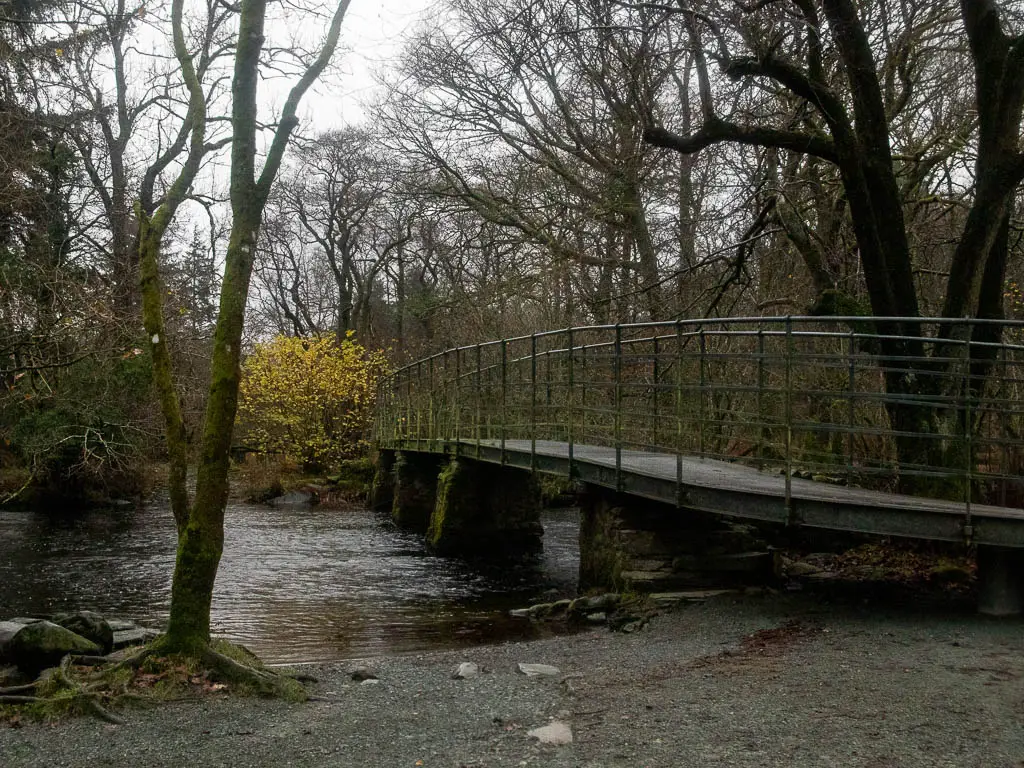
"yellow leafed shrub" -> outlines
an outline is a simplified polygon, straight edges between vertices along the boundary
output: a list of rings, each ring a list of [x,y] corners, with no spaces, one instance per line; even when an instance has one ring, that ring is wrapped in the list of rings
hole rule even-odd
[[[382,351],[369,352],[350,336],[339,342],[333,335],[304,338],[281,336],[258,346],[245,362],[241,387],[239,412],[248,443],[265,452],[277,452],[301,462],[307,467],[325,467],[358,453],[366,446],[372,421],[377,382],[386,370],[386,359]]]

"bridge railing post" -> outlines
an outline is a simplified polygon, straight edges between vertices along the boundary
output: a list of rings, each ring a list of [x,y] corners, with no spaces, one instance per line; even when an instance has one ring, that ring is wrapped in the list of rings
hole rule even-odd
[[[756,445],[758,446],[758,458],[762,459],[766,455],[765,442],[768,438],[769,433],[764,404],[766,382],[765,353],[765,339],[763,323],[759,321],[757,333],[758,346],[757,357],[757,371],[756,404],[758,416],[758,433]]]
[[[500,363],[500,402],[499,423],[500,445],[500,462],[503,466],[506,462],[506,451],[507,379],[507,340],[502,339],[500,343],[501,360]]]
[[[653,368],[652,372],[653,382],[653,420],[652,439],[654,447],[658,449],[659,443],[659,424],[660,420],[659,405],[660,370],[659,353],[659,342],[658,329],[655,327],[652,347],[653,359]]]
[[[568,362],[567,375],[568,379],[567,396],[568,411],[567,415],[568,425],[567,433],[568,441],[568,466],[570,479],[574,476],[575,412],[575,383],[574,379],[575,373],[575,359],[574,336],[573,328],[569,327],[567,331],[567,340],[566,345],[568,352]]]
[[[676,459],[676,500],[677,506],[683,506],[684,498],[682,479],[682,459],[684,432],[683,427],[683,367],[682,362],[683,356],[682,321],[677,320],[675,326],[676,349],[675,360],[675,403],[676,437],[675,451]]]
[[[964,498],[965,506],[964,536],[969,543],[973,537],[972,514],[972,497],[974,452],[973,435],[974,431],[972,401],[974,396],[972,377],[972,344],[973,326],[969,319],[966,323],[965,352],[965,385],[963,389],[965,399],[964,410],[964,425],[966,448],[964,452],[965,456]]]
[[[616,488],[619,491],[623,490],[622,473],[622,336],[621,325],[616,322],[615,329],[613,365],[614,381],[614,429]]]
[[[794,522],[794,510],[792,502],[792,478],[793,470],[792,459],[793,425],[792,421],[793,413],[793,356],[794,352],[793,339],[793,324],[791,315],[785,317],[785,335],[786,341],[784,355],[785,422],[785,507],[790,524]]]
[[[476,453],[476,459],[480,459],[481,443],[482,417],[481,410],[483,398],[482,366],[481,363],[481,346],[479,343],[475,345],[476,369],[475,423]]]
[[[531,455],[531,470],[536,471],[536,443],[537,419],[536,415],[537,401],[537,337],[535,333],[530,336],[531,346],[530,354],[531,360],[530,383],[531,392],[530,401],[530,433]]]
[[[852,483],[854,471],[854,432],[856,425],[856,402],[857,398],[856,383],[856,340],[855,331],[852,327],[848,333],[847,353],[848,357],[847,404],[848,417],[846,446],[847,450],[847,481]]]
[[[707,385],[706,376],[706,337],[705,330],[702,324],[699,330],[699,386],[698,391],[699,395],[698,412],[698,451],[701,459],[706,458],[705,432],[706,410],[706,389]]]

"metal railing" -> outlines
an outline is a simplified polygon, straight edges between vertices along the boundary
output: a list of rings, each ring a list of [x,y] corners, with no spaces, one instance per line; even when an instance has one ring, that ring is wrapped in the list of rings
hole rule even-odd
[[[972,503],[1019,506],[1024,467],[1024,322],[1003,321],[844,317],[787,317],[689,320],[569,328],[451,349],[400,368],[381,383],[374,436],[379,447],[442,451],[457,441],[464,446],[500,445],[503,453],[508,440],[529,441],[533,457],[539,440],[567,443],[571,470],[575,445],[614,447],[618,474],[623,451],[635,450],[740,463],[787,477],[795,477],[965,501],[968,520]]]

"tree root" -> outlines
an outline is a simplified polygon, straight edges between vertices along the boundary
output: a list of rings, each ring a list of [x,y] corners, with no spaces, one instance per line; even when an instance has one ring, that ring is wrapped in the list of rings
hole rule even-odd
[[[257,657],[249,654],[241,662],[209,646],[186,653],[176,653],[158,640],[130,657],[114,662],[107,657],[66,655],[48,676],[27,684],[0,688],[0,704],[33,705],[33,715],[50,716],[66,713],[71,708],[91,714],[108,723],[122,724],[126,721],[105,707],[110,702],[136,701],[154,704],[167,701],[200,700],[203,694],[227,689],[226,685],[210,685],[210,681],[220,681],[260,695],[304,702],[310,697],[299,681],[316,681],[312,676],[303,674],[287,675],[262,668]],[[237,650],[225,647],[231,654]],[[87,671],[78,667],[94,667]],[[185,696],[173,695],[185,691]]]
[[[87,709],[99,718],[109,723],[118,724],[124,724],[124,720],[105,709],[99,702],[100,695],[96,690],[99,686],[95,683],[88,686],[73,679],[69,669],[73,658],[70,654],[62,659],[60,664],[54,671],[54,680],[74,692],[72,698],[81,700]]]
[[[247,685],[262,695],[290,698],[307,698],[295,678],[260,669],[243,664],[208,647],[202,652],[201,661],[210,668],[211,674],[219,676],[231,682]],[[288,686],[290,681],[295,686]]]
[[[104,666],[112,663],[112,660],[106,656],[81,655],[79,656],[73,656],[71,663],[77,666]]]
[[[34,681],[27,684],[0,688],[0,695],[21,694],[35,689],[38,685],[38,681]]]
[[[319,681],[318,677],[303,673],[282,673],[284,676],[301,683],[318,683]]]
[[[160,655],[158,651],[152,646],[147,646],[137,653],[111,665],[113,666],[104,667],[98,672],[93,674],[91,679],[98,679],[106,677],[122,670],[129,669],[133,671],[137,670],[149,659]]]

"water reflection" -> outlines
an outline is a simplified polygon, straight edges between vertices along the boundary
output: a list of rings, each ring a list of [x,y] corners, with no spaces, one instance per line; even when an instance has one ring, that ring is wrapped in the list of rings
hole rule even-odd
[[[545,513],[545,553],[530,563],[511,565],[477,565],[429,556],[419,537],[396,530],[385,520],[366,509],[334,510],[233,505],[227,511],[225,548],[213,604],[213,631],[245,644],[269,662],[331,660],[528,637],[539,629],[507,617],[507,609],[556,593],[568,595],[574,591],[578,560],[577,548],[578,522],[575,511],[561,510]],[[73,518],[36,512],[0,511],[0,618],[90,607],[106,615],[160,624],[167,618],[175,543],[174,524],[167,506],[155,505],[140,510],[92,512]]]

